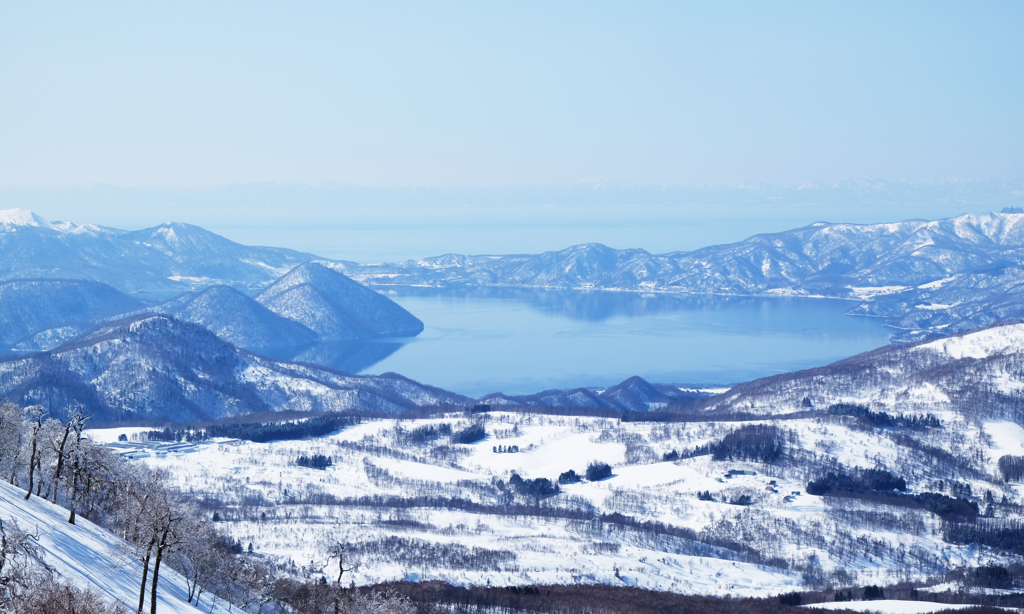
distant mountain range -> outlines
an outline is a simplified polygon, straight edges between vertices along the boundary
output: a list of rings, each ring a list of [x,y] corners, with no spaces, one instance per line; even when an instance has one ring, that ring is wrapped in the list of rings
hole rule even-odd
[[[0,280],[35,278],[81,279],[102,282],[123,292],[145,298],[166,299],[183,292],[220,284],[244,290],[260,289],[302,263],[317,260],[316,256],[287,249],[243,246],[196,226],[178,223],[169,223],[137,231],[128,231],[92,225],[78,225],[68,222],[49,222],[29,211],[14,209],[0,212]]]
[[[851,313],[886,318],[887,323],[899,329],[895,340],[905,341],[984,326],[1007,318],[1024,316],[1024,217],[1017,213],[969,214],[946,220],[863,225],[819,223],[786,232],[757,235],[738,243],[657,255],[638,249],[617,250],[598,244],[586,244],[537,255],[479,256],[448,255],[401,263],[364,265],[342,262],[331,265],[365,284],[445,287],[506,286],[645,292],[783,296],[821,296],[861,300]]]
[[[77,338],[103,323],[144,312],[161,313],[204,326],[228,342],[251,351],[289,357],[302,353],[308,357],[330,354],[335,342],[387,336],[414,336],[423,330],[423,323],[393,301],[331,269],[311,261],[317,257],[284,249],[244,247],[198,227],[181,224],[167,224],[136,232],[47,221],[25,210],[0,211],[0,279],[10,279],[0,283],[0,345],[19,351],[45,351]],[[328,344],[332,349],[316,349],[321,344]]]
[[[375,337],[415,335],[423,323],[385,297],[351,280],[375,287],[398,286],[447,289],[492,288],[626,291],[667,296],[733,295],[754,296],[821,296],[856,300],[849,314],[884,318],[896,331],[893,341],[908,342],[1024,317],[1024,214],[1014,212],[965,215],[945,220],[863,225],[819,223],[786,232],[757,235],[739,243],[657,255],[639,249],[617,250],[594,243],[536,255],[441,256],[399,263],[370,265],[319,259],[314,255],[284,249],[242,246],[200,228],[184,224],[165,224],[136,232],[46,220],[24,210],[0,211],[0,279],[9,280],[0,287],[0,342],[23,351],[52,349],[107,321],[145,311],[159,312],[206,326],[237,346],[286,358],[329,362],[333,367],[356,368],[364,363],[347,359],[353,348],[337,342]],[[381,345],[370,354],[394,350]],[[318,347],[330,339],[336,346]],[[270,352],[286,346],[290,352]]]

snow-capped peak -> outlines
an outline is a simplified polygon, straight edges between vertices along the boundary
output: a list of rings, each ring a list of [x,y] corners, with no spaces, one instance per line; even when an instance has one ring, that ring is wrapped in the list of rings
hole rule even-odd
[[[13,208],[15,209],[0,210],[0,225],[18,227],[32,226],[37,227],[49,228],[51,224],[31,211],[20,208]]]

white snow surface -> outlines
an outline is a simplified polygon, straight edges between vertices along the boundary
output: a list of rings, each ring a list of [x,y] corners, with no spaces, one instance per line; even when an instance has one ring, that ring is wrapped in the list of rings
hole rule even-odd
[[[0,210],[0,225],[12,227],[34,226],[47,228],[51,225],[45,220],[39,216],[28,210],[20,208],[13,208],[15,209]]]
[[[944,610],[966,609],[974,606],[970,604],[949,604],[919,601],[885,600],[877,600],[873,601],[835,602],[812,604],[802,607],[826,610],[848,610],[867,613],[896,614],[927,614]],[[1015,608],[1003,608],[1014,612]]]
[[[124,542],[109,532],[80,517],[73,526],[67,523],[69,511],[34,496],[24,501],[25,492],[5,482],[0,482],[0,520],[8,524],[13,519],[21,529],[39,534],[38,544],[45,553],[45,562],[54,568],[58,579],[83,588],[91,588],[109,601],[122,601],[133,610],[138,604],[139,583],[141,579],[141,564],[126,555],[123,546]],[[158,611],[164,614],[194,614],[199,611],[188,602],[183,579],[167,565],[161,565],[158,592]],[[214,603],[211,595],[200,604],[203,612],[219,613],[228,611]],[[146,612],[149,608],[149,589],[147,585]]]
[[[984,358],[998,354],[1003,354],[1011,352],[1024,352],[1024,324],[1014,324],[990,328],[975,332],[942,339],[914,347],[915,351],[927,351],[939,353],[956,360],[967,358]]]

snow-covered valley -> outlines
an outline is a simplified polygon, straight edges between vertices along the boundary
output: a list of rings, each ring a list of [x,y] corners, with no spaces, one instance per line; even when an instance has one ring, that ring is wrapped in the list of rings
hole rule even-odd
[[[599,418],[495,412],[470,416],[455,414],[417,420],[372,420],[320,439],[271,443],[199,444],[191,452],[149,456],[139,461],[170,472],[176,485],[221,518],[219,525],[242,543],[300,569],[324,557],[318,546],[327,534],[346,541],[359,567],[349,578],[358,585],[400,580],[442,580],[453,584],[502,585],[598,583],[713,595],[761,596],[822,585],[885,585],[907,580],[924,581],[963,566],[1019,562],[1019,555],[945,542],[943,518],[918,506],[806,494],[807,484],[829,468],[886,468],[907,478],[907,493],[969,491],[984,513],[988,501],[996,518],[1017,518],[1022,492],[1001,480],[995,461],[1004,454],[1023,451],[1013,432],[995,439],[988,432],[1007,432],[1002,423],[985,423],[979,428],[951,413],[941,414],[943,428],[913,435],[917,446],[937,446],[974,461],[956,466],[908,467],[906,458],[915,452],[902,432],[875,431],[847,418],[814,416],[803,419],[669,424],[627,423]],[[709,453],[673,461],[663,459],[674,451],[697,449],[753,424],[781,429],[788,443],[786,458],[770,462],[716,459]],[[553,483],[569,469],[582,475],[592,460],[613,466],[611,478],[562,484],[559,493],[534,494],[511,486],[515,474],[528,481],[546,477]],[[464,428],[482,424],[488,437],[472,444],[410,443],[409,433],[437,432],[438,427]],[[320,470],[298,466],[295,461],[302,456],[329,456],[332,465]]]

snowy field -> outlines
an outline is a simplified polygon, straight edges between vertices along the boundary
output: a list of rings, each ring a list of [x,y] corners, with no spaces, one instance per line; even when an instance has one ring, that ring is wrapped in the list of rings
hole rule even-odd
[[[916,601],[882,600],[875,601],[843,602],[834,602],[808,605],[803,607],[826,610],[846,610],[869,613],[890,614],[927,614],[944,610],[958,610],[975,606],[964,604],[946,604]],[[1014,608],[1002,608],[1008,611],[1018,611]]]
[[[949,473],[959,471],[958,488],[969,486],[982,509],[986,500],[1019,502],[1017,492],[1000,481],[994,465],[1000,454],[1019,448],[1020,433],[999,424],[971,425],[951,412],[938,414],[944,427],[915,433],[919,444],[948,451],[975,469],[941,467],[892,431],[858,428],[854,421],[837,417],[757,422],[779,428],[788,438],[786,458],[772,463],[713,460],[708,453],[674,461],[661,460],[665,452],[694,450],[753,422],[623,423],[610,419],[493,412],[475,415],[461,413],[420,420],[368,420],[333,435],[311,440],[230,445],[214,442],[199,444],[192,452],[155,455],[136,461],[169,471],[179,488],[203,501],[208,514],[218,513],[221,527],[244,545],[303,574],[320,574],[324,539],[344,541],[358,567],[345,578],[357,585],[404,579],[498,586],[555,583],[603,583],[709,595],[764,596],[816,585],[860,586],[934,577],[958,566],[1018,560],[942,541],[942,520],[921,508],[873,505],[856,500],[806,495],[806,484],[829,467],[897,468],[913,492],[935,491],[951,482]],[[547,478],[553,482],[570,469],[582,475],[592,460],[613,466],[611,478],[562,485],[558,495],[536,498],[510,489],[513,471],[524,479]],[[455,430],[482,424],[487,438],[472,444],[450,444],[447,438],[418,439],[413,435],[446,425]],[[332,465],[322,470],[297,465],[299,455],[331,457]],[[90,433],[98,441],[115,441],[122,430]],[[749,473],[726,477],[731,469]]]

